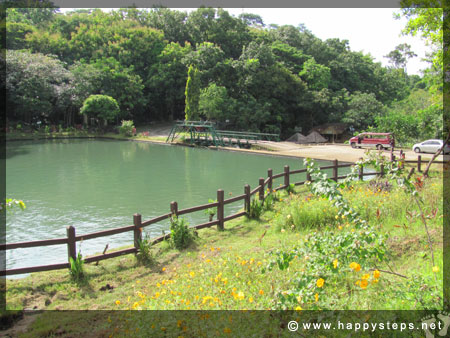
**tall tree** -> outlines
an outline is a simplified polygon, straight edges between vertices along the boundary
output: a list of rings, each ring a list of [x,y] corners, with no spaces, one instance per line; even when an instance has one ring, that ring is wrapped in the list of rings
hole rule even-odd
[[[405,74],[406,72],[406,68],[407,60],[409,59],[418,56],[411,50],[411,46],[408,44],[404,43],[396,46],[395,49],[385,56],[394,67],[395,68],[400,68],[405,69]]]
[[[198,69],[191,65],[188,70],[188,78],[186,83],[185,98],[185,120],[188,121],[199,120],[199,110],[200,88],[200,81]]]

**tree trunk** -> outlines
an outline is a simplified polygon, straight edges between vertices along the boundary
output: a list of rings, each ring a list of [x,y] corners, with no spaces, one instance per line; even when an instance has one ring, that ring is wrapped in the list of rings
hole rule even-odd
[[[449,133],[446,140],[445,141],[442,146],[433,156],[427,165],[427,166],[423,174],[424,177],[428,177],[428,172],[432,163],[441,152],[448,143],[450,137],[450,133]]]

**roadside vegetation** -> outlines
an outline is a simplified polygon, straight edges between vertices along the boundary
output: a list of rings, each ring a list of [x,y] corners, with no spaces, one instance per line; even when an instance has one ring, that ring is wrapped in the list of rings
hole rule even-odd
[[[24,279],[8,281],[6,290],[7,310],[20,310],[25,308],[52,309],[152,310],[156,309],[199,310],[235,310],[288,309],[296,311],[337,309],[382,310],[439,309],[443,307],[443,197],[442,172],[432,172],[428,180],[416,175],[411,178],[414,194],[396,179],[381,178],[365,182],[351,181],[348,185],[332,188],[328,179],[313,188],[304,186],[289,192],[265,192],[271,195],[251,219],[240,219],[227,223],[223,232],[212,229],[199,230],[198,237],[188,236],[190,244],[187,248],[178,250],[175,244],[169,241],[150,247],[143,245],[145,258],[126,256],[83,266],[83,279],[71,278],[67,271],[37,273]],[[168,334],[166,324],[128,321],[106,311],[103,317],[98,314],[82,319],[99,321],[99,315],[103,326],[124,335],[136,329],[147,334]],[[68,322],[49,325],[46,321],[48,314],[44,313],[32,326],[36,332],[48,332],[61,324],[69,333],[77,324]],[[348,249],[339,255],[338,244]],[[418,210],[415,197],[424,202]],[[183,243],[184,230],[180,231],[179,243]],[[336,200],[349,206],[337,207]],[[330,197],[322,195],[329,188]],[[425,231],[422,214],[428,227]],[[353,222],[356,216],[360,224]]]

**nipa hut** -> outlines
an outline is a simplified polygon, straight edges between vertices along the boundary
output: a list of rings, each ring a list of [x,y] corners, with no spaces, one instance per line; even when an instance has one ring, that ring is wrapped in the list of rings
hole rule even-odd
[[[308,143],[306,137],[302,134],[297,132],[285,141],[290,142],[291,142],[303,144],[304,143]]]

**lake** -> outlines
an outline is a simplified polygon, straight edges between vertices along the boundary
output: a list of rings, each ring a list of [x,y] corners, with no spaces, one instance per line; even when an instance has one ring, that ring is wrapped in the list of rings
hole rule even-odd
[[[22,199],[28,207],[23,211],[16,209],[6,215],[6,243],[66,237],[66,226],[75,226],[77,235],[89,233],[133,224],[133,214],[140,213],[143,221],[170,212],[170,201],[177,201],[180,209],[208,203],[208,199],[216,199],[217,189],[224,189],[226,198],[244,193],[244,185],[249,183],[252,189],[257,186],[259,177],[267,177],[267,169],[272,168],[274,174],[282,172],[284,165],[289,165],[292,170],[304,167],[302,159],[166,145],[127,141],[88,139],[72,139],[68,140],[30,141],[9,142],[6,147],[6,197]],[[67,262],[67,247],[63,245],[54,246],[8,250],[6,256],[7,269]],[[83,256],[101,252],[108,243],[110,249],[133,244],[133,233],[130,232],[77,243],[77,250],[81,249]],[[145,232],[153,238],[170,228],[167,220],[145,228]],[[208,221],[208,216],[201,211],[184,216],[191,226]],[[225,217],[243,208],[243,200],[226,206]],[[304,180],[304,174],[291,176],[291,182]],[[282,178],[274,182],[275,187],[283,182]]]

